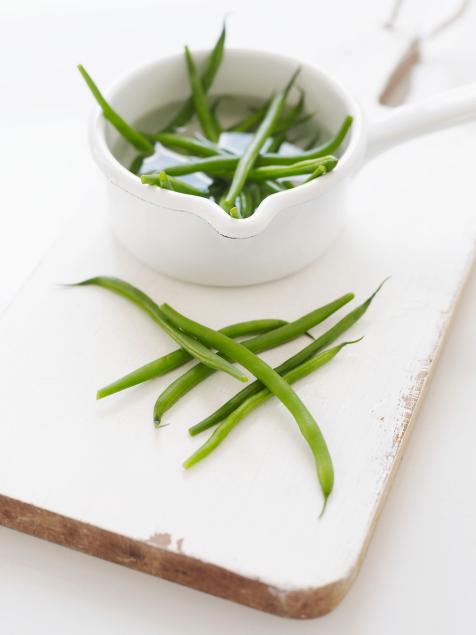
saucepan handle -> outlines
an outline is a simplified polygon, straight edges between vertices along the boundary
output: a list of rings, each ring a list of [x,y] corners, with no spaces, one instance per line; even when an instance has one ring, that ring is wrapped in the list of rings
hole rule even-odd
[[[372,123],[369,128],[369,143],[365,161],[369,160],[401,143],[437,130],[458,125],[476,118],[476,82],[474,82],[448,91],[416,104],[400,107],[393,110],[387,115]]]

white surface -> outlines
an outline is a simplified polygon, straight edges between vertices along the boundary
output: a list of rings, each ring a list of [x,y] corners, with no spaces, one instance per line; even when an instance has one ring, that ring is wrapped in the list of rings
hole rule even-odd
[[[415,144],[412,157],[403,149],[374,163],[356,180],[347,230],[326,254],[310,268],[274,283],[242,289],[205,287],[176,282],[143,267],[113,240],[100,205],[92,203],[65,231],[27,285],[0,319],[0,347],[4,367],[10,369],[2,382],[6,391],[0,403],[0,494],[145,542],[157,534],[171,535],[171,549],[227,569],[261,581],[282,591],[321,587],[346,578],[355,567],[402,438],[475,249],[476,215],[457,185],[472,178],[472,162],[461,165],[455,152],[445,158],[446,182],[432,182],[432,172],[440,166],[437,154],[441,142],[469,156],[473,145],[462,128]],[[203,438],[189,439],[185,430],[241,388],[234,379],[218,374],[163,417],[171,426],[157,433],[149,421],[157,392],[172,381],[167,376],[124,394],[95,403],[96,388],[174,348],[151,320],[101,289],[61,289],[58,284],[110,273],[128,280],[151,295],[216,328],[255,317],[278,317],[290,320],[352,289],[362,302],[389,273],[392,277],[364,318],[346,337],[367,336],[361,346],[344,351],[338,360],[300,384],[297,390],[320,422],[335,462],[336,486],[324,518],[318,519],[320,503],[313,460],[289,414],[276,402],[258,410],[209,461],[186,473],[179,467],[186,456],[203,443]],[[302,340],[264,355],[274,367],[304,345]],[[387,187],[394,168],[405,161],[405,183],[395,183],[390,200]],[[24,369],[35,381],[28,389],[32,407],[24,412]],[[101,201],[101,192],[93,192],[94,199]]]
[[[476,519],[474,513],[474,400],[474,318],[476,287],[473,276],[459,311],[425,405],[417,423],[406,456],[360,576],[344,603],[330,616],[309,624],[290,623],[245,609],[1,529],[0,603],[6,632],[112,632],[169,633],[247,631],[266,633],[314,632],[318,628],[327,633],[378,633],[471,631],[474,624],[470,594],[474,588]],[[3,106],[14,124],[6,127],[4,139],[11,140],[2,159],[2,172],[11,184],[3,207],[13,212],[8,231],[2,231],[2,291],[5,298],[36,255],[41,253],[59,218],[86,203],[82,190],[70,210],[63,210],[61,193],[74,181],[69,170],[80,167],[84,180],[98,178],[88,162],[79,124],[90,102],[69,78],[69,69],[84,47],[85,14],[78,10],[62,16],[59,9],[49,13],[48,20],[32,13],[22,22],[16,19],[4,24],[3,46],[12,46],[17,55],[7,55],[11,65],[2,78],[3,83],[28,71],[29,84],[9,92]],[[468,62],[474,52],[468,36],[473,29],[461,25],[445,46],[440,42],[428,64],[432,90],[472,79]],[[111,47],[119,53],[114,60],[100,50],[108,13],[98,11],[87,44],[92,59],[103,65],[105,78],[120,70],[137,46],[119,48],[120,37],[135,37],[128,12],[120,8],[114,29],[107,29]],[[45,162],[38,163],[29,189],[24,187],[21,199],[12,185],[24,182],[18,166],[23,155],[19,141],[35,133],[33,156],[52,159],[58,147],[65,147],[65,130],[73,136],[79,155],[68,156],[69,165],[59,165],[55,188],[43,183],[49,172]],[[67,116],[54,106],[60,96],[50,99],[51,84],[47,73],[31,73],[31,60],[17,42],[47,41],[50,33],[51,46],[42,48],[43,61],[55,61],[69,87]],[[315,52],[317,20],[298,25],[304,35],[286,43],[287,51],[310,58]],[[257,15],[255,27],[244,30],[245,18],[236,16],[233,31],[244,35],[240,44],[257,45],[257,28],[265,23],[264,12]],[[49,125],[40,133],[35,126],[24,126],[25,111],[31,120],[31,104],[26,98],[33,87],[40,92],[40,80],[44,85],[34,116]],[[180,30],[184,38],[204,46],[210,38],[210,31],[192,39],[193,19]],[[164,28],[160,44],[172,51],[177,35]],[[365,16],[350,16],[349,26],[364,28]],[[139,58],[151,56],[158,43],[149,38],[143,46],[149,49]],[[282,32],[291,15],[284,15],[275,27]],[[61,43],[65,55],[57,60],[54,42]],[[272,29],[261,41],[273,48]],[[338,14],[329,16],[330,30],[338,21]],[[469,199],[475,193],[471,183],[466,185]],[[74,24],[77,28],[57,28]],[[26,221],[31,230],[25,235]],[[141,28],[152,28],[143,22]]]

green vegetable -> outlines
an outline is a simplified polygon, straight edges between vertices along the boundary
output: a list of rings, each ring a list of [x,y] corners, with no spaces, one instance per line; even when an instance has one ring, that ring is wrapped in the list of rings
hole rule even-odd
[[[285,132],[295,125],[298,121],[301,115],[302,111],[304,107],[305,96],[303,91],[301,89],[300,93],[300,97],[297,103],[289,109],[287,113],[285,113],[277,123],[273,131],[273,135],[278,134]]]
[[[263,163],[267,155],[263,155],[257,162],[258,167],[252,168],[247,174],[247,178],[254,180],[261,180],[269,178],[276,178],[272,176],[268,177],[262,175],[278,173],[278,178],[285,177],[289,175],[310,173],[322,163],[328,164],[329,172],[331,163],[337,164],[337,159],[331,155],[309,159],[283,162],[279,162],[275,165]],[[229,176],[238,164],[239,158],[235,156],[227,156],[221,155],[197,160],[187,163],[183,163],[165,168],[166,173],[172,176],[180,176],[198,172],[202,172],[213,175],[222,175]],[[298,158],[303,155],[297,155],[293,158]]]
[[[204,190],[200,190],[184,181],[178,179],[168,175],[166,172],[163,171],[158,174],[145,174],[140,177],[143,184],[152,185],[157,185],[162,188],[177,192],[204,197],[208,197],[208,191]]]
[[[313,173],[320,170],[320,174],[324,174],[333,170],[339,161],[334,156],[326,156],[317,159],[309,160],[287,165],[265,166],[256,168],[250,171],[248,175],[249,179],[255,181],[266,181],[270,179],[275,179],[284,178],[306,174]]]
[[[217,174],[228,173],[235,169],[240,157],[227,155],[219,155],[171,166],[166,167],[167,174],[174,176],[180,176],[198,172],[204,172],[212,174]]]
[[[334,138],[319,147],[305,151],[295,155],[266,154],[261,157],[257,165],[285,165],[301,161],[316,159],[323,156],[332,154],[337,151],[343,142],[352,124],[353,119],[351,116],[347,116]]]
[[[190,456],[182,465],[187,469],[191,467],[206,457],[223,442],[230,433],[245,416],[272,397],[272,393],[266,388],[262,388],[259,392],[248,398],[223,421],[220,423],[212,434],[203,445]],[[283,375],[283,379],[289,384],[293,384],[300,379],[305,377],[332,360],[345,346],[359,342],[362,338],[344,343],[324,351],[296,367],[294,369]]]
[[[283,375],[292,370],[318,353],[333,342],[356,323],[366,312],[372,301],[381,288],[385,281],[385,279],[368,299],[348,314],[327,331],[319,337],[312,343],[274,369],[275,371]],[[263,387],[262,383],[256,381],[251,383],[243,390],[238,393],[219,408],[213,413],[189,429],[189,433],[193,436],[215,425],[227,417],[245,401],[260,391]]]
[[[273,135],[271,142],[266,149],[267,153],[271,153],[278,152],[282,144],[286,139],[287,132],[298,123],[299,118],[303,109],[305,97],[303,91],[301,91],[300,99],[295,105],[290,108],[286,114],[282,116],[280,122],[279,120],[272,133]]]
[[[203,90],[206,94],[210,88],[221,64],[223,58],[226,35],[226,26],[224,23],[222,31],[215,45],[206,61],[205,68],[200,78]],[[194,103],[191,96],[185,102],[179,111],[166,126],[163,132],[170,131],[185,125],[190,120],[194,113]]]
[[[207,157],[219,155],[224,152],[219,147],[209,143],[202,143],[196,139],[175,133],[162,132],[152,136],[154,140],[159,142],[166,147],[176,150],[182,150],[194,156]]]
[[[268,108],[265,116],[253,137],[240,158],[233,176],[232,182],[223,202],[223,207],[227,212],[232,207],[236,198],[240,193],[243,188],[249,173],[252,169],[260,151],[278,121],[285,104],[288,94],[300,70],[299,68],[292,77],[290,81],[284,90],[273,98]]]
[[[162,329],[168,335],[192,356],[211,368],[223,371],[242,381],[248,381],[247,377],[229,362],[212,351],[200,342],[186,335],[169,323],[163,312],[155,302],[143,292],[128,283],[117,278],[98,276],[78,283],[74,286],[96,285],[109,290],[131,301],[148,314]]]
[[[320,429],[312,415],[303,402],[286,381],[267,364],[244,346],[222,334],[192,320],[179,313],[167,304],[163,304],[160,308],[163,313],[172,324],[182,331],[196,338],[205,345],[215,348],[223,354],[228,356],[236,362],[240,363],[252,373],[278,398],[294,417],[304,438],[311,449],[316,465],[317,474],[324,498],[324,507],[333,488],[334,476],[332,461],[325,441]]]
[[[111,107],[103,96],[94,82],[82,65],[78,65],[78,69],[96,100],[101,107],[104,117],[114,126],[121,136],[142,153],[148,155],[154,153],[154,146],[139,132],[123,120],[117,112]]]
[[[161,376],[173,370],[178,368],[191,360],[192,356],[183,349],[177,349],[131,372],[97,391],[97,399],[101,399],[154,378]],[[237,323],[225,327],[220,331],[230,337],[235,338],[253,334],[261,334],[277,328],[288,323],[286,321],[274,319],[262,319]]]
[[[262,201],[259,185],[255,183],[248,183],[240,196],[244,198],[243,202],[241,212],[243,218],[246,218],[252,215],[261,202]]]
[[[325,165],[318,165],[318,166],[312,173],[303,183],[307,183],[321,176],[325,175],[328,171]]]
[[[286,189],[286,188],[282,186],[282,183],[270,180],[266,180],[258,184],[262,192],[262,199],[272,194],[280,192]]]
[[[217,142],[220,133],[213,115],[210,109],[207,101],[206,94],[199,76],[192,56],[187,46],[185,48],[185,56],[195,111],[199,120],[205,136],[213,142]]]
[[[229,210],[229,212],[228,212],[231,217],[237,219],[241,219],[242,217],[239,207],[235,206],[232,206]],[[222,200],[221,198],[220,202],[221,204],[221,200]]]
[[[353,293],[348,293],[333,301],[308,313],[295,321],[278,328],[272,332],[261,335],[242,344],[254,353],[259,353],[279,346],[296,338],[323,321],[353,299]],[[206,379],[213,372],[203,364],[197,364],[170,384],[159,396],[154,406],[154,421],[158,425],[164,413],[168,410],[181,398],[193,388]]]
[[[144,155],[139,155],[135,157],[135,158],[131,163],[129,169],[129,171],[136,175],[138,174],[145,158]]]
[[[304,149],[306,150],[310,150],[314,148],[320,136],[320,132],[317,132],[305,146]]]
[[[263,106],[255,110],[238,122],[237,122],[227,129],[227,131],[232,132],[248,132],[254,129],[257,125],[261,123],[269,107],[271,100],[267,100]]]

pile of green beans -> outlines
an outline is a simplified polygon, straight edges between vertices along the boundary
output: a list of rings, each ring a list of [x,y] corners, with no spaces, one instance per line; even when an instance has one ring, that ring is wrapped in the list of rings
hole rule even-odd
[[[317,475],[323,496],[323,511],[334,486],[334,468],[324,436],[313,415],[290,385],[330,362],[346,346],[362,339],[344,342],[331,348],[326,348],[348,330],[365,314],[382,285],[363,303],[351,311],[309,344],[274,369],[261,359],[257,354],[308,334],[309,330],[327,319],[353,299],[355,294],[348,293],[290,322],[273,318],[256,319],[229,325],[218,331],[186,317],[167,304],[158,304],[142,291],[122,280],[105,276],[99,276],[80,282],[76,286],[96,286],[110,291],[133,303],[149,316],[180,348],[148,363],[98,390],[97,399],[103,398],[161,376],[182,366],[194,358],[198,363],[174,380],[159,396],[154,406],[154,422],[158,427],[165,412],[218,369],[243,382],[249,379],[234,364],[240,364],[254,376],[255,380],[206,418],[188,429],[191,437],[216,425],[211,437],[183,464],[187,469],[206,457],[221,444],[242,419],[272,396],[277,397],[293,416],[314,458]],[[254,336],[240,343],[239,338]]]
[[[352,124],[352,116],[347,116],[334,136],[317,146],[318,136],[312,132],[312,139],[302,139],[292,152],[288,143],[294,143],[289,135],[303,128],[304,124],[314,119],[314,114],[305,111],[305,92],[297,86],[299,71],[298,68],[284,88],[277,87],[275,94],[234,124],[225,129],[218,119],[219,105],[227,96],[210,97],[209,93],[225,54],[226,29],[225,24],[200,73],[191,50],[186,45],[184,54],[190,94],[170,121],[160,130],[144,132],[127,123],[109,104],[83,66],[79,65],[78,69],[102,110],[105,118],[138,153],[128,169],[140,178],[144,186],[169,190],[182,194],[209,198],[235,219],[242,220],[252,216],[264,198],[290,188],[306,186],[317,178],[321,178],[337,167],[337,156]],[[247,134],[247,144],[242,153],[230,152],[223,140],[222,133]],[[177,153],[177,165],[170,165],[169,161],[158,169],[151,170],[147,159],[161,157],[165,148]],[[203,188],[197,186],[197,181],[191,181],[187,176],[198,172],[204,182]],[[293,90],[300,93],[296,103],[288,103]],[[194,131],[194,122],[198,123],[203,137],[199,138]],[[151,111],[148,103],[143,110]]]

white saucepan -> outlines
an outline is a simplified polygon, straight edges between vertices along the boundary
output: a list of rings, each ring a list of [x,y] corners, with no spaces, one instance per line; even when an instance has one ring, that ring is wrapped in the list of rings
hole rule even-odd
[[[233,219],[211,200],[143,185],[139,178],[127,170],[114,154],[119,135],[104,119],[99,108],[94,109],[89,130],[92,152],[108,183],[111,225],[116,236],[140,260],[154,269],[176,278],[197,283],[224,286],[237,286],[265,282],[291,274],[312,263],[333,243],[345,222],[345,214],[353,176],[364,162],[397,144],[420,135],[476,117],[476,83],[456,89],[423,103],[396,109],[383,119],[369,124],[355,100],[342,86],[317,68],[303,64],[297,85],[305,91],[307,111],[318,113],[318,119],[327,130],[337,131],[346,115],[353,115],[354,121],[335,170],[307,184],[271,195],[265,199],[250,218]],[[125,75],[106,95],[110,103],[125,119],[133,123],[155,108],[187,97],[189,92],[183,55],[177,55],[146,64]],[[227,51],[213,86],[213,94],[244,95],[265,99],[285,85],[299,64],[296,60],[270,53],[232,49]],[[203,51],[195,55],[199,65],[208,53]]]

